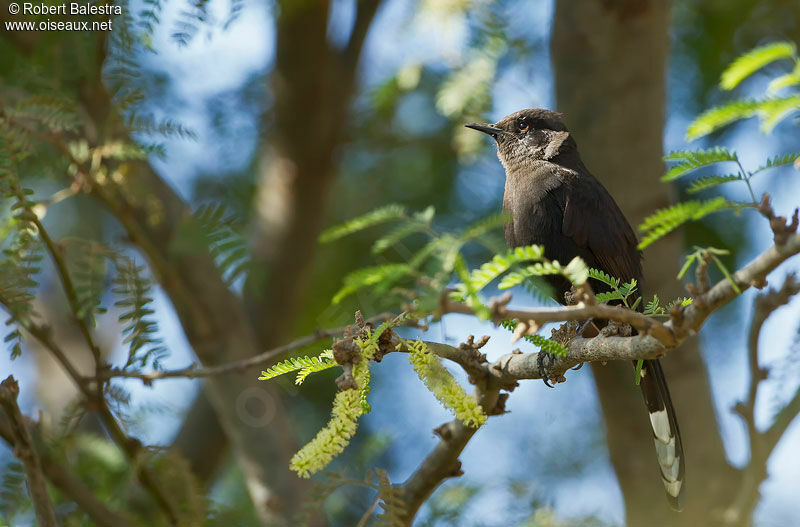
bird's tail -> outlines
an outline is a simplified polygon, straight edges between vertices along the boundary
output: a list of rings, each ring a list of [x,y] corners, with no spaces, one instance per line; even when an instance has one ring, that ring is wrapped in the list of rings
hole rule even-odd
[[[682,509],[682,495],[684,484],[684,455],[680,433],[663,371],[658,360],[645,360],[642,367],[640,384],[652,427],[657,457],[660,468],[662,479],[670,506],[677,511]]]

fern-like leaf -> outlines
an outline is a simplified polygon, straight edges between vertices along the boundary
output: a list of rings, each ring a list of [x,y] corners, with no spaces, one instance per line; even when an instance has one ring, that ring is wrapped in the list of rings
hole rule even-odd
[[[740,56],[730,64],[722,74],[720,82],[720,87],[726,90],[730,90],[736,87],[740,82],[768,64],[777,60],[784,59],[792,59],[796,57],[796,46],[790,42],[774,42],[753,49]]]
[[[362,289],[372,286],[378,286],[374,289],[375,294],[379,294],[389,289],[392,285],[412,272],[412,268],[407,264],[403,264],[397,263],[363,268],[352,272],[343,279],[344,284],[334,296],[332,300],[332,304],[338,304],[346,297]]]
[[[80,319],[84,320],[91,326],[96,325],[95,317],[108,311],[100,304],[107,285],[108,259],[109,251],[95,243],[80,243],[76,250],[68,252],[69,256],[67,260],[76,294],[76,314]]]
[[[767,93],[773,94],[787,87],[800,85],[800,59],[795,64],[794,69],[788,73],[775,78],[771,80],[767,87]]]
[[[372,245],[372,254],[379,254],[412,234],[429,230],[435,211],[434,207],[429,207],[425,210],[415,214],[409,219],[402,222],[386,235],[380,238]]]
[[[20,462],[13,460],[3,467],[2,476],[0,479],[0,524],[5,521],[12,522],[16,516],[30,510],[32,504],[26,488],[26,478],[24,468]]]
[[[508,289],[526,281],[527,279],[538,276],[559,275],[564,273],[564,268],[557,262],[538,262],[517,271],[513,271],[506,274],[501,280],[498,285],[498,289],[503,290]]]
[[[512,265],[526,261],[536,261],[541,259],[544,254],[544,249],[542,246],[533,245],[517,247],[503,255],[495,255],[492,260],[483,264],[479,268],[472,271],[469,277],[469,286],[474,292],[478,292],[488,285],[492,281],[507,271]]]
[[[537,334],[532,335],[523,335],[524,339],[538,347],[543,351],[547,353],[559,356],[566,356],[568,353],[568,348],[565,346],[555,341],[546,338]],[[516,328],[519,322],[515,320],[504,320],[499,324],[506,329],[513,332]]]
[[[639,227],[642,232],[646,233],[637,247],[643,249],[671,232],[686,222],[698,220],[712,213],[735,208],[738,204],[728,201],[723,196],[705,201],[690,201],[679,203],[663,209],[658,210],[653,214],[647,217]]]
[[[509,219],[509,215],[504,213],[500,213],[482,219],[472,224],[459,235],[459,239],[465,242],[479,238],[487,233],[504,225]]]
[[[244,227],[241,221],[233,214],[228,213],[225,205],[214,203],[199,205],[194,215],[205,238],[209,251],[226,283],[230,285],[238,279],[246,274],[250,266],[250,258],[247,243],[240,233]]]
[[[608,274],[601,270],[593,268],[590,268],[588,272],[588,276],[610,287],[615,288],[619,287],[620,279],[612,277]]]
[[[736,174],[734,175],[716,175],[700,177],[692,182],[686,190],[690,194],[694,194],[710,188],[713,188],[732,181],[738,181],[742,179],[741,175]]]
[[[123,324],[123,344],[129,344],[128,356],[124,368],[136,365],[143,367],[149,363],[156,369],[160,368],[160,362],[169,353],[162,340],[158,335],[158,323],[152,318],[155,313],[152,307],[152,285],[150,279],[144,276],[145,266],[138,266],[133,259],[119,255],[114,261],[116,272],[113,282],[112,292],[118,299],[114,305],[123,311],[118,320]]]
[[[382,514],[377,517],[377,527],[402,527],[407,524],[404,520],[406,514],[406,503],[403,497],[403,492],[401,488],[392,484],[387,472],[384,470],[375,468],[375,472],[377,483],[379,488],[378,493],[379,502],[383,510]]]
[[[693,299],[689,297],[679,297],[668,304],[665,309],[668,313],[673,307],[677,305],[686,306],[690,305],[692,303]]]
[[[643,314],[650,316],[661,314],[664,312],[664,308],[660,306],[660,301],[658,295],[654,293],[654,296],[652,300],[646,303],[645,308],[644,306]]]
[[[721,147],[716,147],[711,149],[705,150],[700,149],[695,151],[678,151],[672,152],[663,158],[666,161],[681,160],[681,162],[671,167],[661,180],[665,182],[672,181],[681,177],[699,168],[721,162],[734,161],[738,161],[737,154]]]
[[[761,105],[761,101],[751,100],[736,100],[723,105],[712,108],[704,112],[699,116],[688,126],[686,136],[687,140],[693,140],[707,135],[727,125],[739,120],[751,117],[756,114]]]
[[[400,205],[394,204],[390,204],[372,211],[368,213],[350,220],[342,224],[326,229],[320,235],[318,240],[322,243],[328,243],[373,226],[395,220],[406,218],[406,209]]]
[[[43,258],[41,241],[35,222],[37,218],[32,208],[36,205],[27,198],[33,192],[21,187],[15,174],[10,170],[4,173],[0,172],[0,196],[13,199],[12,212],[4,226],[5,236],[1,243],[5,245],[3,252],[3,258],[0,262],[0,297],[9,316],[5,324],[13,328],[3,340],[11,346],[11,359],[21,356],[23,335],[21,331],[36,315],[34,308],[35,290],[38,285],[36,278],[41,269],[41,262]]]
[[[294,383],[300,386],[309,374],[326,370],[338,365],[333,359],[333,354],[331,350],[325,350],[319,356],[313,357],[292,357],[276,364],[262,372],[258,380],[269,380],[281,375],[297,371],[298,373]]]
[[[73,102],[69,100],[52,96],[35,95],[24,99],[9,110],[12,118],[22,121],[33,121],[52,132],[74,131],[79,121],[75,112]]]
[[[759,112],[761,120],[761,128],[763,132],[768,134],[785,118],[793,112],[800,110],[800,94],[779,98],[773,98],[762,101],[759,107]]]
[[[753,172],[754,174],[770,168],[788,165],[795,163],[800,157],[800,152],[792,152],[773,157],[768,159],[766,163],[758,168]]]

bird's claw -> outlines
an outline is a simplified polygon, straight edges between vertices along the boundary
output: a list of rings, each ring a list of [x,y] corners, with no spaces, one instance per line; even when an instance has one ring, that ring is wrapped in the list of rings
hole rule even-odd
[[[555,388],[549,381],[550,378],[549,369],[552,364],[554,360],[554,356],[551,354],[544,351],[539,351],[537,358],[537,365],[538,371],[545,385],[551,388]]]

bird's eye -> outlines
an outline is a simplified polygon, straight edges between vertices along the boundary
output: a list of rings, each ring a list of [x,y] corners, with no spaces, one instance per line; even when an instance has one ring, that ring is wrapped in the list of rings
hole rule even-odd
[[[523,118],[518,121],[517,126],[520,132],[527,132],[530,128],[530,124],[528,120],[524,118]]]

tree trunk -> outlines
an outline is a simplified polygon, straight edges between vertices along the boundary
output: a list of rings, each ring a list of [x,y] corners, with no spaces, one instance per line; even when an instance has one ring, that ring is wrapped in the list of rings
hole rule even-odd
[[[670,203],[670,188],[658,181],[663,172],[662,146],[665,117],[665,77],[669,39],[670,3],[656,0],[571,0],[557,2],[551,45],[559,110],[565,112],[568,125],[574,133],[584,162],[613,195],[631,223],[637,226],[647,214]],[[713,525],[724,503],[721,499],[735,484],[734,470],[727,463],[718,431],[707,372],[695,340],[663,360],[680,425],[686,457],[686,488],[684,512],[676,513],[668,508],[659,474],[646,411],[628,363],[594,367],[593,371],[605,419],[610,457],[624,495],[627,522],[629,526]],[[646,249],[644,262],[645,276],[644,293],[667,299],[685,294],[675,277],[682,255],[682,240],[673,235]]]

